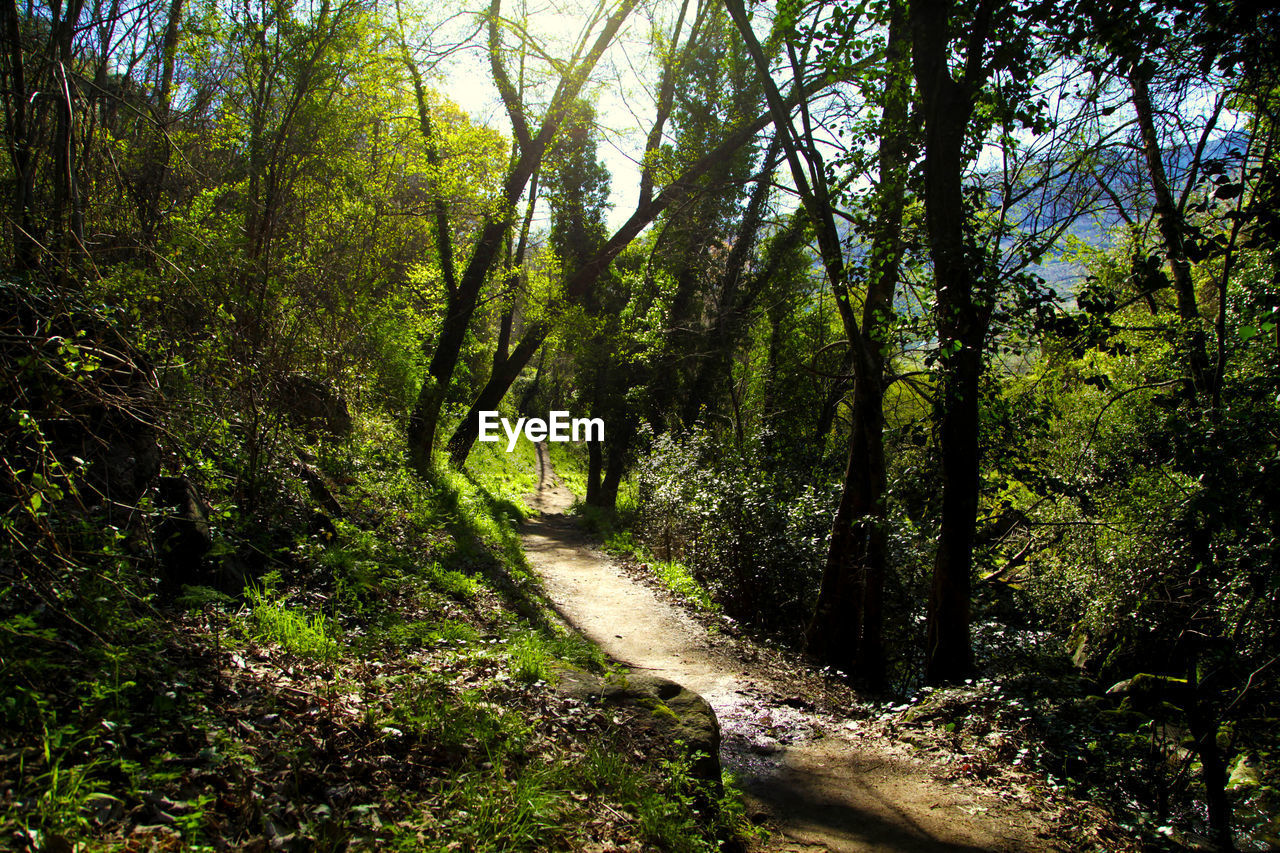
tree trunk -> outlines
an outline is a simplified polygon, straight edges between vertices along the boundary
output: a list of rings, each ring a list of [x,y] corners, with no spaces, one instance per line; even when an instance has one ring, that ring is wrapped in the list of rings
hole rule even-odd
[[[679,177],[667,185],[657,197],[641,203],[629,219],[616,231],[599,251],[576,271],[564,285],[564,294],[566,301],[578,303],[584,298],[613,261],[649,223],[669,207],[687,196],[701,176],[767,126],[770,118],[767,114],[729,133],[717,148],[699,160]],[[551,329],[541,323],[527,327],[501,375],[492,375],[477,399],[449,442],[451,460],[465,460],[478,434],[477,412],[483,408],[495,408]],[[444,391],[436,398],[438,384],[430,379],[424,384],[410,421],[411,460],[416,468],[422,463],[429,469],[431,449]],[[441,364],[439,375],[447,368],[451,377],[466,329],[464,324],[459,338],[447,348],[452,351],[452,364]],[[437,348],[436,356],[442,358],[443,341]],[[432,379],[438,375],[433,357]]]
[[[431,467],[431,455],[442,407],[447,395],[478,300],[480,291],[510,222],[506,219],[486,224],[473,252],[457,292],[448,296],[446,314],[424,382],[410,416],[408,427],[410,462],[417,473],[426,477]],[[471,424],[470,430],[478,430],[478,424]],[[463,425],[475,419],[466,418]]]
[[[769,273],[748,277],[747,268],[752,259],[762,223],[765,206],[773,186],[772,179],[779,155],[780,143],[776,133],[762,161],[761,177],[753,191],[720,280],[717,311],[711,327],[706,334],[707,351],[699,362],[685,402],[682,421],[686,424],[695,423],[704,406],[713,407],[723,382],[730,374],[731,359],[746,320],[758,294],[768,279]]]
[[[507,391],[542,344],[550,330],[543,323],[536,323],[527,328],[513,351],[500,365],[496,363],[486,383],[449,440],[450,462],[454,467],[462,468],[478,436],[480,411],[497,410]]]
[[[82,202],[76,172],[76,150],[77,144],[75,103],[78,87],[66,70],[74,64],[72,53],[73,40],[83,6],[83,0],[69,0],[60,21],[55,17],[53,24],[57,46],[57,63],[53,83],[57,90],[56,98],[59,102],[53,149],[54,171],[56,175],[54,199],[54,215],[57,243],[63,256],[63,269],[71,269],[72,258],[84,253]]]
[[[36,268],[38,255],[33,216],[34,202],[35,159],[32,152],[29,123],[31,95],[27,89],[21,30],[21,20],[15,0],[9,0],[0,6],[7,65],[7,82],[5,94],[7,139],[14,177],[12,233],[14,267],[22,272]]]
[[[638,0],[624,0],[606,22],[586,56],[581,61],[565,71],[536,136],[529,131],[523,107],[502,68],[498,30],[500,0],[493,0],[490,6],[490,64],[519,142],[519,152],[506,176],[501,193],[502,210],[484,223],[456,290],[448,295],[446,315],[427,374],[409,418],[407,433],[410,464],[419,475],[426,476],[430,470],[440,416],[483,285],[513,223],[513,211],[571,105],[585,83],[587,78]],[[474,440],[474,435],[460,454],[464,460]],[[514,369],[517,376],[523,362]],[[451,456],[457,453],[456,447],[451,447]],[[477,423],[468,429],[478,429]]]
[[[612,437],[606,436],[607,463],[601,487],[599,506],[610,511],[615,510],[620,485],[626,470],[637,427],[637,418],[628,415],[623,417],[620,422],[616,421]]]
[[[970,673],[972,666],[969,628],[972,557],[978,502],[979,473],[978,456],[979,415],[978,394],[981,369],[981,351],[967,347],[948,359],[944,367],[940,447],[942,458],[942,513],[937,552],[928,603],[926,641],[926,680],[937,683],[960,680]]]
[[[148,186],[143,189],[143,203],[140,219],[141,242],[147,247],[153,247],[160,228],[161,216],[161,201],[165,184],[168,178],[172,154],[168,133],[171,116],[171,94],[184,0],[171,0],[160,50],[162,59],[155,117],[162,131],[155,155],[155,169]]]
[[[991,310],[990,299],[976,298],[973,267],[979,263],[978,251],[967,244],[962,180],[965,161],[964,144],[974,106],[976,86],[988,73],[981,63],[991,16],[991,3],[980,3],[971,22],[963,79],[952,79],[948,24],[951,13],[950,0],[919,0],[911,6],[914,68],[922,103],[925,135],[924,168],[925,217],[934,269],[941,376],[942,517],[927,613],[926,678],[932,682],[955,681],[968,674],[972,666],[969,631],[972,554],[979,490],[978,470],[979,390],[983,351]]]
[[[601,479],[603,464],[602,441],[587,441],[588,453],[588,467],[586,488],[585,503],[590,506],[600,506]]]
[[[1206,347],[1206,337],[1199,313],[1190,265],[1185,246],[1185,225],[1181,211],[1175,203],[1164,166],[1146,77],[1140,69],[1133,69],[1129,79],[1152,187],[1155,211],[1158,217],[1161,236],[1172,275],[1178,314],[1187,326],[1185,343],[1191,383],[1195,394],[1204,402],[1212,392],[1212,383]]]
[[[1221,853],[1231,853],[1235,848],[1231,824],[1231,805],[1226,790],[1228,775],[1226,764],[1217,742],[1218,730],[1218,719],[1209,702],[1201,698],[1198,685],[1188,710],[1189,729],[1194,741],[1194,749],[1202,764],[1202,778],[1206,792],[1206,805],[1211,836],[1217,850]]]
[[[848,443],[848,458],[824,568],[818,600],[806,631],[806,650],[820,661],[838,667],[850,675],[861,657],[864,616],[862,604],[868,558],[884,553],[873,541],[875,529],[883,527],[876,523],[877,498],[883,491],[883,456],[878,477],[871,464],[873,447],[879,445],[880,429],[871,413],[879,414],[879,408],[869,404],[879,393],[870,387],[872,382],[860,379],[855,385],[854,420]]]
[[[901,235],[907,177],[909,71],[905,7],[901,1],[891,6],[887,61],[889,66],[881,126],[879,160],[880,187],[877,215],[873,227],[869,282],[863,306],[861,347],[851,339],[850,359],[855,375],[848,460],[818,601],[806,633],[807,649],[825,663],[847,668],[851,676],[875,690],[884,687],[886,664],[883,636],[883,590],[886,573],[886,473],[883,434],[885,351],[893,321],[893,302],[903,249]]]

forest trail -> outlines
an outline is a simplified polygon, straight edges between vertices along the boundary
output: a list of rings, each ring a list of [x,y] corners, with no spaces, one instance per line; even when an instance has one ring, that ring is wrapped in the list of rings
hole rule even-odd
[[[818,710],[789,676],[761,662],[761,654],[748,643],[712,633],[678,607],[601,555],[566,512],[574,496],[555,476],[544,444],[538,446],[539,489],[531,502],[540,515],[526,522],[522,535],[524,550],[560,614],[616,661],[677,681],[704,696],[714,709],[722,727],[722,761],[746,792],[751,810],[766,812],[777,829],[764,850],[782,853],[940,851],[978,853],[1052,850],[1050,823],[1040,814],[1007,802],[968,781],[949,783],[937,778],[909,748]]]

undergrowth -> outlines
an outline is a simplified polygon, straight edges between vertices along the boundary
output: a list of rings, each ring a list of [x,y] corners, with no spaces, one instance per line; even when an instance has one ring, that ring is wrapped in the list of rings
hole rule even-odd
[[[554,691],[557,671],[605,667],[597,649],[553,620],[521,552],[517,526],[530,512],[522,499],[538,485],[533,447],[523,440],[515,453],[480,444],[462,473],[440,465],[428,481],[409,473],[402,457],[405,438],[391,417],[356,411],[352,436],[342,441],[318,439],[275,420],[252,454],[245,455],[243,425],[186,400],[179,382],[166,414],[162,463],[204,507],[201,519],[166,535],[181,510],[161,510],[152,489],[142,487],[129,513],[80,495],[87,478],[47,436],[73,394],[87,396],[95,379],[77,347],[63,346],[30,356],[13,374],[30,394],[16,401],[5,436],[11,479],[0,509],[8,539],[0,561],[0,842],[17,850],[531,850],[656,848],[708,852],[744,823],[732,797],[713,805],[675,748],[636,739],[615,715],[575,706]],[[180,559],[163,549],[195,548]]]

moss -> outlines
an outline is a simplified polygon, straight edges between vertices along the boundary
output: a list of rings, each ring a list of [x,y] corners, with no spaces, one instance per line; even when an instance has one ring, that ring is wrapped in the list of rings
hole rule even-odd
[[[654,701],[652,709],[652,714],[656,717],[668,719],[674,722],[679,722],[679,717],[664,703],[660,701]]]

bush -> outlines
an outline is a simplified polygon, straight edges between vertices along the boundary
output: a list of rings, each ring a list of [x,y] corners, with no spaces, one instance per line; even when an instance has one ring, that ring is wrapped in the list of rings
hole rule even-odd
[[[737,454],[723,452],[704,431],[695,431],[683,438],[661,435],[636,465],[637,505],[635,532],[661,563],[681,562],[729,615],[771,631],[793,633],[807,617],[818,588],[835,499],[832,486],[797,486],[783,478],[761,470]]]

